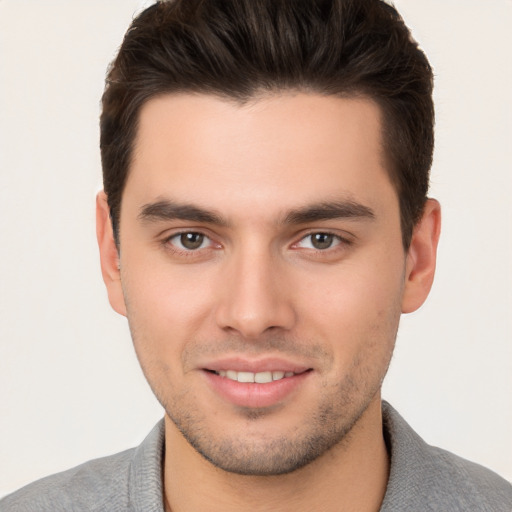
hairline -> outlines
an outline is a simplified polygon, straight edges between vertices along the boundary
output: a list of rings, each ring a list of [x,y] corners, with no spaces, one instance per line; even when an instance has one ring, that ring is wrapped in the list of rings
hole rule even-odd
[[[151,94],[144,98],[133,112],[134,118],[129,143],[130,147],[123,186],[119,194],[119,200],[117,205],[117,224],[115,224],[111,213],[111,219],[113,223],[114,236],[118,250],[120,246],[119,233],[121,208],[124,191],[129,178],[135,154],[137,150],[137,142],[139,133],[141,114],[144,107],[151,101],[159,98],[173,96],[207,96],[216,98],[239,107],[254,105],[264,100],[287,95],[292,96],[303,94],[315,95],[325,97],[336,97],[342,99],[364,100],[372,103],[378,108],[380,131],[380,161],[395,191],[399,204],[401,228],[404,250],[408,249],[410,238],[410,233],[404,233],[401,196],[402,192],[389,146],[386,127],[392,124],[387,118],[386,100],[377,98],[369,92],[365,92],[358,88],[350,90],[335,92],[327,92],[313,86],[301,85],[302,86],[279,87],[268,88],[260,87],[254,89],[251,94],[241,94],[237,95],[220,90],[203,90],[193,87],[176,90],[164,90]]]

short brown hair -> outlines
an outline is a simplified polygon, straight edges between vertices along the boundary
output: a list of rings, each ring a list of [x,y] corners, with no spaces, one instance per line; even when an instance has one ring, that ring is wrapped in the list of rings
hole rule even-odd
[[[159,2],[143,11],[133,22],[109,71],[102,100],[101,131],[101,150],[104,182],[117,243],[121,197],[129,170],[140,108],[151,97],[167,93],[191,92],[211,94],[244,102],[259,93],[289,90],[301,90],[327,95],[369,97],[380,106],[383,116],[383,142],[388,171],[399,196],[403,244],[408,247],[414,226],[421,216],[427,195],[433,150],[434,109],[432,99],[433,79],[431,67],[395,8],[381,0],[171,0]]]

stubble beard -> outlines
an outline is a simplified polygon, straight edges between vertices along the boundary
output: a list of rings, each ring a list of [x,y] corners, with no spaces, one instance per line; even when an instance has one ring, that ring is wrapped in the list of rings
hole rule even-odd
[[[355,403],[351,401],[352,393],[340,384],[338,404],[326,403],[300,425],[297,432],[287,433],[274,437],[259,436],[253,439],[244,437],[244,433],[226,432],[222,437],[214,436],[202,426],[206,424],[206,419],[201,418],[200,414],[189,411],[184,414],[176,414],[180,407],[164,407],[168,416],[186,440],[202,457],[221,470],[241,475],[254,476],[276,476],[293,472],[311,463],[333,448],[343,450],[352,430],[369,406],[379,389],[369,391],[361,402]],[[253,423],[264,420],[267,415],[272,415],[271,411],[251,409],[239,411],[246,421]]]
[[[324,381],[319,388],[319,395],[315,410],[311,411],[300,424],[289,430],[276,435],[270,435],[263,429],[253,436],[246,434],[254,426],[257,433],[258,422],[269,422],[276,411],[272,408],[253,409],[247,408],[238,408],[237,412],[248,429],[240,432],[226,427],[220,434],[209,428],[209,419],[196,407],[192,391],[186,391],[171,398],[162,389],[152,386],[167,415],[186,440],[202,457],[221,470],[241,475],[264,476],[282,475],[293,472],[309,464],[334,448],[342,450],[350,440],[352,431],[379,392],[391,358],[394,342],[390,344],[378,362],[378,368],[368,366],[368,361],[377,361],[368,355],[372,351],[382,351],[383,339],[376,339],[369,343],[353,362],[351,367],[341,381],[333,382]]]
[[[210,425],[211,420],[200,408],[192,390],[184,390],[177,394],[170,393],[170,368],[161,362],[144,364],[141,354],[137,354],[143,371],[156,397],[164,408],[166,414],[190,445],[205,459],[217,468],[234,474],[257,476],[270,476],[287,474],[304,467],[334,448],[344,450],[350,441],[352,431],[379,392],[390,362],[398,328],[399,311],[396,316],[391,315],[391,321],[382,332],[376,333],[385,325],[375,326],[374,338],[364,343],[341,380],[324,380],[318,388],[318,398],[315,409],[308,414],[300,424],[279,434],[270,435],[263,429],[254,429],[255,435],[246,435],[245,431],[236,431],[228,425],[218,434]],[[238,425],[257,426],[258,422],[270,421],[275,411],[271,408],[237,408],[241,421]],[[285,353],[296,353],[299,343],[288,340],[272,339],[258,343],[258,350],[262,353],[269,349]],[[198,351],[214,346],[214,352],[237,348],[241,353],[245,353],[238,339],[221,344],[191,345]],[[302,344],[308,355],[326,359],[326,354],[320,345]],[[130,322],[131,334],[137,349],[136,334]],[[143,344],[147,340],[138,339]]]

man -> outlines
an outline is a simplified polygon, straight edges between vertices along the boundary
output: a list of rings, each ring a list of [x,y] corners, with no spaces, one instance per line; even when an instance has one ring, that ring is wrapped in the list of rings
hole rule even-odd
[[[440,205],[426,196],[433,144],[432,73],[429,65],[394,9],[381,1],[206,1],[184,0],[151,6],[133,22],[107,80],[100,127],[105,191],[97,196],[97,229],[103,275],[113,309],[128,318],[135,348],[145,375],[167,414],[139,448],[87,464],[38,482],[3,500],[1,510],[313,510],[511,510],[512,487],[491,472],[425,444],[379,394],[392,352],[401,313],[415,311],[426,299],[433,279],[440,225]]]

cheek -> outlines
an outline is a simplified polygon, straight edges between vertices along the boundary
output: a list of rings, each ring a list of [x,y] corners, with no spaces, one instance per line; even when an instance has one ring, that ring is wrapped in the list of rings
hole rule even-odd
[[[372,262],[368,264],[347,265],[332,268],[329,272],[318,273],[313,276],[305,274],[302,296],[306,299],[304,306],[315,311],[319,318],[324,318],[326,322],[333,317],[343,317],[345,321],[353,319],[355,323],[360,322],[361,315],[367,318],[383,315],[388,309],[396,307],[400,302],[403,286],[403,268],[399,265],[389,265]]]
[[[138,321],[142,321],[149,326],[160,327],[166,330],[172,325],[174,331],[189,327],[192,320],[204,314],[209,302],[211,283],[206,269],[190,265],[173,266],[153,260],[143,264],[132,264],[129,260],[124,268],[128,269],[126,273],[122,272],[123,289],[131,313]]]
[[[379,354],[387,353],[393,347],[400,316],[400,308],[403,285],[403,268],[396,259],[394,264],[390,261],[377,261],[349,264],[342,267],[335,268],[321,276],[316,275],[314,279],[308,279],[300,295],[304,298],[299,316],[305,319],[304,326],[308,324],[313,330],[312,334],[319,334],[330,343],[338,353],[337,357],[349,361],[357,352],[365,350],[371,345]]]
[[[135,349],[140,362],[149,381],[148,373],[155,375],[161,372],[169,376],[181,371],[181,359],[188,340],[196,339],[211,311],[210,294],[204,286],[208,282],[203,273],[182,268],[179,272],[167,265],[155,264],[135,265],[128,259],[123,263],[121,275],[130,328]]]

